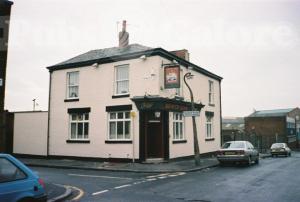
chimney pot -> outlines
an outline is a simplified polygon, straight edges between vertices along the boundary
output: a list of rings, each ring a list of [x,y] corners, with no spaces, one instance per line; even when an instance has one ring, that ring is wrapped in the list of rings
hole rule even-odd
[[[123,31],[119,32],[119,47],[126,47],[129,43],[129,34],[126,30],[126,20],[123,20],[122,26],[122,30]]]

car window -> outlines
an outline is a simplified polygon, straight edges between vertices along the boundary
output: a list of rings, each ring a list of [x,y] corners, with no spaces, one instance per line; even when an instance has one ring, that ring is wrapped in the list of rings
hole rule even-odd
[[[271,146],[272,150],[274,148],[280,148],[284,147],[284,144],[282,143],[276,143]]]
[[[26,174],[17,167],[11,162],[5,158],[0,158],[0,183],[13,181],[22,179],[26,178]]]
[[[249,142],[247,142],[247,147],[250,149],[254,149],[253,145]]]
[[[244,148],[245,146],[244,142],[227,142],[221,147],[225,149],[230,148],[234,149],[235,148]]]

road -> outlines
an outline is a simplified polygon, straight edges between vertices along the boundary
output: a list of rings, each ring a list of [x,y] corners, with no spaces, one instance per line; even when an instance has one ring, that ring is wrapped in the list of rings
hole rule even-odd
[[[158,201],[199,201],[206,202],[210,201],[214,202],[223,201],[238,202],[242,201],[269,202],[300,202],[300,177],[299,173],[300,163],[300,153],[293,153],[291,157],[266,158],[261,160],[259,165],[243,166],[234,166],[218,167],[196,172],[186,173],[175,173],[151,174],[116,172],[76,170],[63,169],[41,168],[34,167],[32,169],[38,172],[45,181],[55,183],[74,186],[85,192],[79,196],[77,201]]]

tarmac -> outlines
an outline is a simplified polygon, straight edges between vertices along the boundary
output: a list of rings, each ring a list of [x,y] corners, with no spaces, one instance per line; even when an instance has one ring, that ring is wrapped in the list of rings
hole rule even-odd
[[[169,172],[167,173],[178,172],[193,172],[203,170],[209,168],[215,167],[219,165],[219,163],[216,158],[212,156],[213,157],[201,157],[199,166],[196,166],[194,159],[177,160],[173,160],[165,162],[155,163],[117,163],[113,162],[93,161],[74,160],[68,159],[63,159],[39,158],[17,158],[21,161],[27,166],[36,167],[60,168],[63,169],[75,169],[107,171],[124,172],[151,173],[162,173]],[[52,202],[61,201],[68,197],[73,193],[71,188],[56,184],[46,184],[46,191],[48,194],[48,202]],[[269,154],[260,154],[260,158],[266,158],[272,156]]]

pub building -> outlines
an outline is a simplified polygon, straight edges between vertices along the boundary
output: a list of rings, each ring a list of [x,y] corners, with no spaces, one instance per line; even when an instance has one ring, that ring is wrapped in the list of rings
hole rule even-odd
[[[220,147],[221,121],[221,77],[202,68],[189,61],[189,54],[187,50],[169,51],[162,48],[152,48],[137,44],[129,44],[129,35],[126,29],[126,21],[123,21],[123,27],[119,35],[119,46],[115,47],[93,50],[52,66],[47,67],[50,73],[50,84],[47,141],[47,155],[55,157],[72,157],[95,158],[110,160],[132,160],[141,162],[148,161],[166,161],[171,159],[194,156],[193,141],[192,117],[183,115],[185,111],[191,111],[191,100],[189,91],[183,81],[185,73],[191,73],[195,76],[187,81],[194,93],[195,109],[201,113],[196,118],[199,145],[201,155],[215,152]]]

